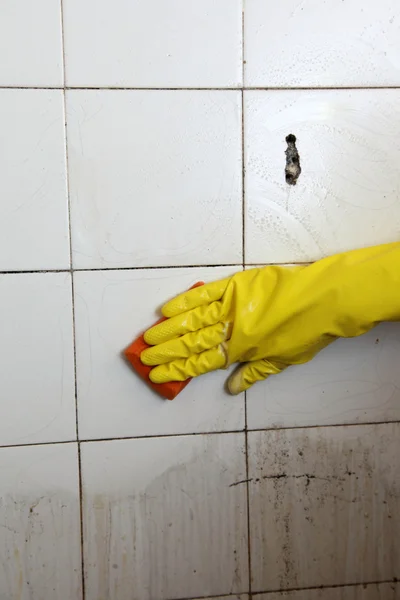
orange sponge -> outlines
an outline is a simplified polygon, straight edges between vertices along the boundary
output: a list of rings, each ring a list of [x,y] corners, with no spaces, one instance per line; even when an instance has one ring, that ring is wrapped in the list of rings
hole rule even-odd
[[[169,400],[173,400],[190,382],[191,378],[181,382],[176,381],[160,384],[153,383],[149,378],[149,374],[152,368],[143,364],[140,359],[141,352],[150,346],[145,342],[143,333],[129,345],[124,352],[125,357],[134,369],[153,390],[163,397]],[[205,282],[199,282],[194,284],[191,289],[203,285]],[[163,317],[157,323],[164,321],[167,318]]]

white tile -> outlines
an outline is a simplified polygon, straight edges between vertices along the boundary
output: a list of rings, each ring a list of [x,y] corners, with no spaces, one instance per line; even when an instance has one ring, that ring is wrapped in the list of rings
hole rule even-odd
[[[249,457],[250,529],[253,591],[262,591],[335,585],[363,582],[389,581],[398,576],[400,565],[400,552],[399,548],[400,522],[397,517],[400,509],[400,465],[398,458],[400,447],[400,424],[392,424],[345,426],[256,432],[249,433]]]
[[[0,482],[1,490],[0,515],[0,597],[5,600],[80,600],[81,594],[80,515],[78,477],[78,461],[76,444],[5,448],[0,448]]]
[[[67,82],[69,86],[110,87],[235,87],[242,84],[242,0],[135,0],[117,0],[112,5],[105,0],[87,0],[83,4],[78,0],[64,0],[64,17]]]
[[[192,436],[86,443],[82,444],[84,539],[86,590],[86,600],[160,600],[237,593],[248,587],[247,548],[246,485],[234,485],[245,478],[244,434],[218,434],[205,436]]]
[[[288,368],[285,372],[271,377],[266,381],[255,384],[247,393],[248,427],[254,429],[269,427],[289,427],[349,423],[361,423],[400,420],[400,375],[398,365],[398,358],[400,354],[400,323],[385,323],[359,338],[336,341],[307,364]]]
[[[173,401],[163,400],[145,384],[122,358],[121,353],[134,339],[159,318],[158,308],[170,298],[185,290],[198,281],[211,281],[220,279],[233,273],[235,268],[208,268],[91,272],[75,272],[75,301],[79,431],[81,439],[87,439],[232,430],[242,429],[244,425],[244,396],[233,397],[224,392],[224,384],[228,374],[224,371],[213,372],[191,381],[188,387]]]
[[[254,91],[245,93],[246,226],[246,262],[257,263],[310,261],[338,251],[396,240],[399,236],[400,216],[398,165],[400,154],[399,90],[334,90],[304,91]],[[296,136],[302,171],[295,187],[285,183],[285,137],[291,133]]]
[[[0,396],[4,409],[0,425],[0,445],[22,444],[70,440],[75,438],[75,417],[72,304],[70,275],[63,273],[0,275],[0,329],[1,333]]]
[[[72,214],[72,238],[74,267],[81,268],[151,266],[236,263],[241,260],[242,237],[241,158],[241,114],[240,93],[232,91],[104,91],[72,91],[68,93],[68,141]]]
[[[317,3],[312,0],[288,0],[277,5],[273,0],[246,0],[244,20],[245,26],[244,42],[245,52],[245,81],[247,86],[288,87],[371,86],[400,85],[400,25],[397,0],[383,0],[378,3],[355,0],[351,2],[338,2],[333,0]]]
[[[0,91],[0,123],[3,141],[0,147],[0,195],[2,199],[0,207],[0,270],[4,271],[58,269],[69,269],[68,204],[66,184],[64,117],[62,91],[53,90],[4,90]]]
[[[47,86],[54,87],[63,86],[61,19],[61,2],[53,0],[13,0],[2,3],[0,25],[0,86]]]
[[[253,595],[254,600],[400,600],[400,584],[396,583],[381,583],[379,584],[367,584],[352,586],[347,586],[334,588],[310,589],[288,592],[282,592]]]

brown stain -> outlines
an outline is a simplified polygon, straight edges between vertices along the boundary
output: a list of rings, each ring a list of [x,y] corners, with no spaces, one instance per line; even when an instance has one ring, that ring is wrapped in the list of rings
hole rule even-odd
[[[17,565],[17,569],[18,577],[17,575],[16,594],[16,598],[18,598],[18,600],[22,600],[23,594],[23,569],[21,564],[20,553],[18,549],[19,548],[14,548],[14,560],[16,567]]]
[[[383,424],[375,426],[368,425],[304,430],[271,431],[260,434],[258,444],[251,451],[256,457],[256,468],[251,469],[251,499],[257,527],[251,534],[258,540],[252,555],[256,560],[256,570],[267,560],[271,566],[269,574],[259,586],[281,589],[307,587],[311,579],[316,582],[324,572],[324,582],[330,585],[340,580],[386,579],[398,574],[400,562],[399,538],[400,524],[395,515],[400,514],[400,465],[389,458],[397,456],[400,449],[399,425]],[[264,505],[270,507],[260,522],[258,515]]]
[[[49,594],[54,598],[69,597],[79,598],[80,582],[79,566],[76,553],[69,551],[69,544],[79,543],[79,529],[78,510],[71,512],[63,510],[74,502],[78,508],[78,500],[75,495],[71,496],[62,489],[34,497],[30,494],[4,494],[0,503],[1,510],[2,558],[0,569],[1,588],[5,597],[20,600],[24,598],[43,598]],[[73,519],[69,518],[73,513]]]
[[[96,494],[87,499],[93,508],[87,517],[92,521],[94,546],[91,555],[96,557],[88,567],[88,583],[99,600],[111,598],[130,599],[129,590],[136,589],[136,595],[141,588],[145,598],[172,597],[180,588],[179,597],[183,597],[188,585],[199,594],[203,592],[206,580],[206,590],[219,589],[221,579],[227,579],[226,572],[231,573],[230,584],[233,590],[243,587],[244,570],[247,565],[247,548],[242,535],[238,536],[241,528],[232,528],[232,524],[245,523],[243,508],[245,504],[245,490],[230,489],[228,462],[231,457],[216,453],[214,441],[200,445],[192,454],[191,459],[168,468],[141,489],[133,484],[131,490],[136,492],[121,495],[111,494]],[[210,551],[221,559],[210,562]],[[215,488],[217,480],[219,493],[216,503]],[[199,515],[207,515],[206,519],[200,519]],[[214,474],[210,479],[209,470]],[[122,532],[126,539],[122,541]],[[224,521],[229,525],[227,530]]]
[[[91,536],[87,536],[90,544],[95,544],[89,550],[89,554],[94,562],[97,576],[96,579],[97,590],[101,592],[99,599],[100,600],[110,597],[109,579],[108,572],[110,556],[110,531],[109,510],[110,510],[108,498],[101,494],[96,494],[93,499],[94,531],[93,542]]]

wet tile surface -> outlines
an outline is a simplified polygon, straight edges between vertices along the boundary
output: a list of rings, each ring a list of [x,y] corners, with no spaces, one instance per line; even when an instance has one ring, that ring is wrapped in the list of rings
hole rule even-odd
[[[133,3],[128,0],[117,0],[112,6],[104,0],[88,0],[83,4],[77,0],[64,0],[64,11],[67,82],[69,86],[158,88],[163,87],[238,87],[242,80],[242,4],[241,0],[194,0],[189,3],[185,0],[138,0]]]
[[[75,268],[162,266],[238,263],[242,256],[242,227],[241,94],[234,91],[69,91],[67,96],[68,146],[70,177],[73,264]]]
[[[318,4],[310,0],[289,0],[277,6],[273,0],[245,0],[244,9],[245,85],[253,87],[350,87],[391,86],[400,84],[400,64],[399,59],[400,45],[398,7],[395,0],[384,0],[379,3],[367,3],[361,0],[350,2],[338,2],[331,0]]]
[[[245,229],[245,257],[247,263],[273,263],[308,262],[337,252],[397,240],[400,225],[399,184],[397,173],[397,165],[400,155],[400,129],[398,115],[398,94],[396,90],[293,90],[289,91],[246,91],[244,97],[245,198],[246,202]],[[287,143],[285,139],[290,133],[295,136],[302,171],[295,185],[287,185],[285,177]]]
[[[122,358],[121,352],[145,329],[161,316],[154,309],[178,293],[185,290],[198,281],[209,281],[222,278],[238,269],[226,268],[163,269],[128,271],[86,272],[75,273],[75,297],[79,430],[82,439],[236,430],[244,427],[244,395],[236,397],[229,396],[223,388],[228,374],[224,371],[212,373],[206,377],[192,380],[188,387],[171,402],[163,399],[145,385]]]
[[[0,86],[10,86],[35,87],[39,86],[56,87],[63,85],[62,38],[61,17],[61,3],[50,0],[38,0],[33,3],[28,0],[15,0],[2,3],[2,9],[0,23]]]
[[[0,503],[0,597],[5,599],[40,600],[51,598],[55,600],[82,600],[81,581],[80,526],[77,444],[54,444],[43,446],[0,448],[0,474],[2,495]]]
[[[0,207],[0,271],[14,271],[60,269],[70,269],[70,255],[68,223],[67,175],[65,158],[64,113],[62,92],[58,90],[38,90],[0,89],[0,123],[3,139],[0,149],[0,159],[2,166],[0,181],[0,194],[2,199]]]
[[[400,446],[400,425],[393,424],[297,429],[249,433],[250,529],[253,591],[262,591],[335,585],[369,581],[373,582],[393,580],[400,571],[400,557],[398,541],[400,524],[397,516],[400,506],[400,468],[397,458]]]
[[[400,328],[398,324],[384,323],[359,338],[336,341],[307,364],[289,368],[278,376],[272,376],[267,381],[256,384],[247,393],[247,405],[248,425],[250,429],[290,427],[353,423],[363,423],[398,420],[400,416],[400,403],[398,357],[400,353]]]
[[[0,275],[0,327],[3,352],[0,364],[1,398],[4,404],[3,416],[0,422],[0,445],[27,444],[71,440],[76,439],[74,360],[71,282],[69,273],[45,273],[25,274]]]
[[[193,436],[86,443],[82,445],[85,567],[86,571],[86,599],[91,600],[146,600],[218,595],[226,592],[235,593],[248,587],[246,486],[235,484],[245,478],[244,434],[223,434],[225,435]]]

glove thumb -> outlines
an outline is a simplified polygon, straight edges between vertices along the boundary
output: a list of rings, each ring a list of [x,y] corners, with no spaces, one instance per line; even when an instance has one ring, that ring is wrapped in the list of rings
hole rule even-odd
[[[274,374],[280,373],[286,366],[282,364],[278,366],[279,365],[266,359],[260,359],[262,360],[253,361],[242,364],[239,368],[235,370],[229,378],[227,384],[228,390],[232,395],[236,395],[250,388],[255,382],[263,380]]]

